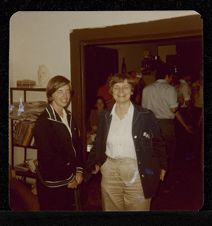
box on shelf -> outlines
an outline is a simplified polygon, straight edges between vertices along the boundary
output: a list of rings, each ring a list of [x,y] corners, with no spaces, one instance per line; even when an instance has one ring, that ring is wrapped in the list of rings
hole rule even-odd
[[[32,88],[36,85],[36,81],[30,80],[25,80],[27,79],[23,80],[17,80],[17,87],[20,88]]]

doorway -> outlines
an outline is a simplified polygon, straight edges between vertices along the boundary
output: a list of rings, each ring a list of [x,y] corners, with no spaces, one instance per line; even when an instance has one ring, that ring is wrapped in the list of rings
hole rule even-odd
[[[114,49],[95,46],[96,45],[86,45],[84,48],[84,71],[85,91],[85,120],[88,124],[89,122],[89,117],[91,109],[94,107],[97,95],[98,88],[106,83],[109,74],[117,73],[118,71],[118,51]],[[87,128],[90,126],[86,124]]]
[[[134,45],[140,43],[147,45],[152,48],[155,44],[164,45],[176,45],[177,52],[185,53],[182,57],[180,63],[184,64],[188,62],[192,69],[196,67],[202,68],[202,21],[200,16],[187,16],[189,17],[175,18],[143,23],[115,26],[103,28],[85,29],[75,30],[70,34],[71,50],[71,79],[75,94],[72,101],[72,107],[73,117],[75,118],[83,140],[83,157],[85,161],[87,156],[86,147],[86,134],[88,113],[93,104],[92,100],[95,95],[97,87],[100,85],[109,71],[102,73],[101,69],[106,68],[102,66],[93,70],[93,66],[96,67],[97,55],[100,56],[102,51],[106,55],[106,49],[113,49],[117,51],[109,55],[108,59],[114,58],[108,67],[112,70],[117,70],[117,65],[120,66],[120,59],[122,56],[116,45]],[[181,210],[190,210],[197,209],[201,206],[202,200],[203,184],[202,159],[195,161],[191,161],[189,164],[185,161],[183,166],[181,161],[181,170],[178,176],[180,181],[176,188],[174,194],[167,195],[165,201],[162,188],[161,193],[154,201],[152,208],[154,210],[162,210],[166,209]],[[89,183],[93,190],[98,192],[89,197],[93,198],[94,203],[100,206],[100,190],[98,190],[100,181],[97,177]],[[98,59],[99,65],[106,64],[104,58]],[[170,198],[175,195],[174,202],[170,203]],[[87,184],[84,195],[86,197],[88,189]],[[114,67],[111,68],[112,62],[116,62]],[[117,56],[119,59],[117,64]],[[195,168],[192,164],[196,164]],[[131,70],[128,67],[127,71]],[[168,60],[175,60],[176,58]],[[182,194],[186,197],[183,198]],[[193,198],[195,196],[195,202]],[[194,187],[197,189],[192,189]]]
[[[102,28],[84,29],[75,30],[70,34],[71,50],[71,79],[75,94],[72,101],[72,109],[73,115],[76,121],[83,140],[83,151],[86,151],[86,137],[87,117],[89,110],[93,104],[92,100],[95,94],[97,86],[99,86],[108,71],[103,74],[95,68],[96,72],[92,72],[92,68],[89,69],[90,65],[95,65],[94,55],[92,60],[86,57],[88,53],[92,55],[96,52],[106,52],[102,46],[109,45],[118,45],[133,43],[146,43],[161,42],[165,40],[173,40],[181,38],[181,39],[191,37],[198,37],[201,41],[202,37],[202,21],[199,15],[188,16],[148,22],[124,25],[120,25]],[[115,57],[112,57],[114,62],[119,53],[113,53]],[[114,65],[113,71],[116,71],[117,61]],[[101,60],[106,64],[105,59]],[[94,88],[91,88],[93,84]],[[104,67],[105,71],[106,67]]]

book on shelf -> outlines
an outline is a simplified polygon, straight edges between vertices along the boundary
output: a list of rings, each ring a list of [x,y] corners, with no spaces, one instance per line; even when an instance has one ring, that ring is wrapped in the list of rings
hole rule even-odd
[[[24,106],[24,111],[20,113],[18,110],[19,108],[19,104],[21,103],[17,102],[13,103],[10,107],[10,118],[14,120],[21,120],[36,121],[38,117],[45,108],[47,104],[45,101],[35,101],[33,102],[28,102],[23,104]]]
[[[35,124],[34,122],[26,121],[20,121],[16,126],[15,130],[14,131],[14,144],[23,146],[27,146],[31,145],[31,143],[33,136],[33,129]]]
[[[27,131],[23,139],[23,146],[29,146],[32,138],[33,136],[33,131],[34,123],[30,123],[28,126]]]
[[[33,147],[35,146],[35,142],[33,136],[33,129],[36,121],[38,117],[45,108],[47,104],[46,101],[32,101],[34,102],[30,102],[24,103],[24,111],[19,114],[18,115],[19,102],[12,103],[14,104],[10,106],[10,117],[13,121],[13,132],[14,144],[17,145],[28,147]]]
[[[30,147],[35,147],[35,141],[34,136],[33,136],[30,143]]]

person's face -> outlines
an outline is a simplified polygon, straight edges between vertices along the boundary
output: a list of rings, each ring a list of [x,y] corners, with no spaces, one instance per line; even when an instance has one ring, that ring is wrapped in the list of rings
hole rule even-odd
[[[63,86],[56,90],[52,95],[53,100],[52,103],[53,105],[59,108],[63,108],[67,106],[70,101],[71,94],[70,93],[70,86],[67,84]]]
[[[104,104],[102,100],[103,99],[97,99],[96,105],[97,109],[103,110],[102,109],[104,108]]]
[[[115,83],[112,89],[112,93],[113,97],[117,103],[124,103],[130,101],[130,98],[132,93],[131,89],[132,89],[131,85],[129,84],[127,80],[122,81],[124,82]]]

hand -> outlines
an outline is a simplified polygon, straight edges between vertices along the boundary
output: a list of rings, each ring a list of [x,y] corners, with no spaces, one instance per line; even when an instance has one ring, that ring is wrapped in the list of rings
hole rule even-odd
[[[83,174],[79,172],[77,172],[75,178],[78,184],[81,184],[83,180]]]
[[[164,179],[166,172],[164,169],[161,169],[160,176],[160,180],[163,181],[164,181]]]
[[[78,184],[78,183],[75,178],[70,182],[68,183],[67,187],[72,189],[77,188]]]
[[[97,174],[99,172],[100,168],[100,166],[96,164],[95,165],[95,169],[90,173],[94,174]]]
[[[191,126],[187,126],[187,124],[185,128],[188,133],[192,134],[193,132],[192,127]]]

